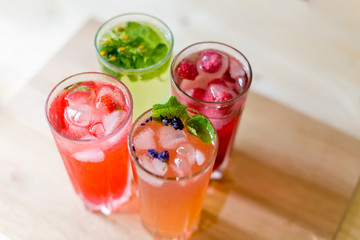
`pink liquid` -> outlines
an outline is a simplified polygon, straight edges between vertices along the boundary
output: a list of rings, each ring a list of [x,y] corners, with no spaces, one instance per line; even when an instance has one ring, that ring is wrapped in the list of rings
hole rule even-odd
[[[177,62],[173,69],[173,79],[176,84],[172,84],[172,92],[179,100],[183,104],[198,110],[210,119],[218,133],[219,143],[219,147],[213,171],[223,168],[220,172],[223,172],[228,160],[233,143],[237,128],[245,103],[250,82],[249,77],[242,63],[234,57],[222,51],[213,49],[206,49],[190,53]]]
[[[87,208],[94,211],[101,211],[107,214],[117,209],[121,204],[129,199],[130,195],[129,166],[127,144],[127,137],[131,124],[131,116],[127,119],[130,109],[128,101],[120,88],[114,84],[96,81],[86,81],[76,83],[60,90],[51,102],[48,111],[48,119],[53,128],[51,129],[59,151],[62,157],[69,176],[76,192],[82,197]]]

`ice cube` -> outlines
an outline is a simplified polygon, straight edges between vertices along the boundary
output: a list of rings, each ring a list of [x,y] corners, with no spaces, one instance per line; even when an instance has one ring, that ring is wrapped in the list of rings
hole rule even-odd
[[[103,126],[105,130],[105,133],[108,134],[112,132],[118,127],[119,127],[126,117],[126,112],[122,110],[117,110],[105,116],[103,120]]]
[[[87,86],[81,86],[83,85],[79,86],[70,92],[65,98],[68,102],[70,106],[78,105],[82,105],[87,104],[85,105],[90,105],[94,102],[95,98],[95,94],[93,90]]]
[[[186,141],[186,135],[184,131],[179,130],[175,130],[173,127],[169,126],[163,126],[158,130],[157,137],[158,137],[161,148],[166,149],[176,149],[179,145],[180,144]]]
[[[143,154],[145,155],[140,156],[139,161],[142,165],[145,168],[149,171],[157,175],[161,175],[161,176],[165,175],[165,174],[167,170],[167,163],[163,162],[158,159],[149,157],[147,154]]]
[[[230,66],[229,72],[231,77],[232,78],[236,80],[240,78],[243,78],[245,75],[246,74],[243,68],[243,67],[239,61],[233,58],[230,58],[230,62],[229,66]]]
[[[198,77],[196,78],[202,79],[200,78],[208,79],[212,79],[221,78],[222,76],[228,68],[229,66],[229,60],[226,54],[220,53],[222,52],[217,52],[221,57],[221,61],[222,63],[220,67],[217,71],[213,73],[207,72],[202,71],[202,70],[200,62],[199,60],[197,64],[197,69],[199,73]],[[198,81],[198,79],[194,80],[197,81]]]
[[[225,84],[221,84],[214,82],[216,83],[210,83],[208,87],[207,91],[204,98],[207,101],[216,102],[220,102],[225,101],[231,99],[237,95],[235,91],[231,89]]]
[[[203,100],[206,92],[206,90],[201,88],[192,88],[194,89],[189,89],[185,91],[186,93],[187,94],[192,97],[200,100]]]
[[[90,135],[90,133],[86,127],[80,127],[73,125],[69,125],[69,127],[68,129],[64,129],[60,132],[64,135],[75,139],[81,139],[86,136]]]
[[[108,94],[112,95],[114,91],[115,88],[112,86],[107,86],[109,85],[102,87],[99,91],[97,95],[97,98],[101,98],[100,97]]]
[[[152,149],[156,149],[155,134],[153,130],[149,127],[146,127],[134,137],[134,143],[133,141],[136,150],[138,149],[145,150]]]
[[[214,127],[217,131],[221,129],[225,126],[230,123],[232,119],[229,117],[223,117],[219,118],[211,118],[210,120]],[[214,115],[216,114],[215,112]],[[219,115],[218,113],[217,115]]]
[[[102,87],[98,93],[97,98],[97,102],[102,96],[107,95],[108,95],[112,96],[113,101],[119,106],[124,109],[126,109],[126,105],[127,107],[123,93],[119,89],[114,86],[107,85],[107,86]]]
[[[100,122],[93,124],[90,128],[89,130],[92,135],[93,136],[99,138],[99,137],[103,137],[105,134],[105,129],[102,123]]]
[[[152,158],[153,170],[154,168],[154,173],[158,175],[164,176],[167,171],[167,163],[165,162],[163,162],[158,159],[154,158],[153,160]]]
[[[195,154],[196,158],[195,156],[197,164],[200,166],[204,163],[205,159],[205,157],[203,153],[199,150],[198,149],[194,152],[196,152]]]
[[[170,163],[170,166],[175,173],[176,175],[176,177],[183,177],[191,174],[191,168],[187,161],[182,158],[182,156],[176,156],[174,160],[174,163]]]
[[[69,123],[70,125],[81,126],[79,127],[84,127],[88,126],[91,122],[93,117],[92,114],[90,107],[87,105],[74,105],[72,106],[67,106],[64,111],[65,118]]]
[[[99,149],[90,149],[74,153],[72,156],[77,160],[83,162],[89,162],[96,163],[104,161],[105,157],[105,156],[104,152]]]
[[[160,165],[156,166],[151,162],[156,161],[157,161],[161,163],[159,160],[149,158],[146,154],[139,157],[139,163],[147,170],[153,173],[157,174],[156,172]],[[142,178],[141,179],[154,186],[157,187],[161,186],[163,183],[163,181],[162,180],[157,178],[142,170],[138,170],[137,173],[138,177]]]
[[[195,162],[195,149],[191,144],[187,143],[183,144],[182,144],[177,148],[176,152],[178,155],[176,156],[180,158],[184,161],[187,161],[189,165],[193,165]]]

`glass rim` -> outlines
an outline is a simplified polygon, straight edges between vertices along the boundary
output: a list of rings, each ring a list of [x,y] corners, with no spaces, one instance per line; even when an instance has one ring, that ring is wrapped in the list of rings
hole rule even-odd
[[[136,12],[132,12],[130,13],[126,13],[118,15],[115,16],[105,21],[98,29],[95,35],[94,42],[97,57],[105,66],[109,67],[113,70],[119,71],[125,73],[134,73],[132,74],[142,73],[156,68],[160,66],[168,60],[172,55],[172,53],[174,45],[174,39],[173,34],[169,26],[164,22],[158,18],[149,14],[145,13]],[[106,24],[118,18],[122,17],[126,17],[127,16],[143,16],[148,17],[158,22],[165,27],[165,29],[169,32],[170,36],[170,47],[168,52],[165,57],[153,65],[144,68],[132,69],[124,68],[116,66],[106,61],[100,54],[97,44],[97,40],[99,36],[99,32],[103,29],[105,28]]]
[[[211,126],[214,128],[215,138],[213,141],[214,143],[214,152],[212,156],[211,155],[211,160],[206,163],[202,168],[195,172],[181,177],[168,177],[160,175],[157,174],[152,172],[147,169],[138,161],[134,155],[132,147],[131,139],[130,139],[136,127],[138,127],[140,123],[140,119],[141,119],[146,115],[154,109],[150,108],[139,116],[133,123],[130,129],[128,137],[128,150],[130,154],[132,162],[136,163],[135,164],[141,168],[141,170],[150,175],[158,179],[164,180],[177,181],[189,179],[193,178],[200,174],[210,167],[211,165],[215,160],[217,155],[218,147],[218,136],[216,131],[213,125],[209,119]],[[207,117],[197,110],[193,108],[187,106],[186,110],[190,109],[192,111],[199,115],[203,116],[207,118]]]
[[[107,139],[115,135],[126,126],[131,119],[131,114],[133,110],[133,102],[131,94],[129,90],[125,84],[118,79],[110,75],[104,73],[96,72],[80,72],[82,73],[77,73],[67,77],[55,85],[47,96],[45,104],[45,109],[46,119],[48,123],[52,130],[54,130],[57,134],[63,138],[76,142],[88,143],[102,140]],[[70,137],[63,134],[54,127],[49,118],[48,112],[49,103],[50,98],[54,93],[55,91],[61,84],[70,79],[78,76],[82,76],[83,75],[101,75],[107,77],[108,77],[119,83],[124,87],[126,95],[129,97],[129,110],[123,122],[115,129],[110,133],[101,137],[97,138],[87,139],[79,139]],[[122,92],[125,92],[122,90],[121,88]]]
[[[252,81],[252,69],[250,64],[247,58],[240,51],[233,47],[227,44],[215,41],[200,41],[202,42],[197,42],[190,45],[189,45],[180,51],[173,59],[170,68],[170,74],[172,83],[173,83],[178,90],[187,97],[193,100],[194,101],[199,102],[205,104],[213,105],[224,104],[235,102],[240,98],[246,94],[250,88]],[[244,59],[249,68],[249,82],[243,91],[242,91],[234,97],[230,99],[224,101],[216,102],[201,100],[193,97],[187,94],[175,81],[175,80],[173,72],[173,69],[174,71],[176,66],[174,66],[176,61],[182,53],[191,48],[195,46],[202,45],[204,45],[207,44],[221,45],[233,50],[242,56]]]

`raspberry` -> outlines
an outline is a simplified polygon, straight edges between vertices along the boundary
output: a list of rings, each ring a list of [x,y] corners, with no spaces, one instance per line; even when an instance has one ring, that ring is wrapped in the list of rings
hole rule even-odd
[[[216,79],[211,80],[208,84],[208,86],[215,84],[222,85],[226,87],[227,86],[225,82],[224,81],[224,80],[218,78]]]
[[[180,77],[190,80],[194,80],[198,75],[198,73],[195,65],[189,62],[183,62],[178,68],[178,73]]]
[[[207,92],[205,95],[204,100],[207,101],[216,102],[220,102],[225,101],[231,99],[236,96],[236,93],[232,90],[227,87],[221,80],[217,79],[215,79],[209,83]]]
[[[204,97],[206,92],[205,89],[199,88],[193,88],[195,89],[191,89],[185,92],[188,94],[188,95],[199,100],[203,100]]]
[[[201,69],[206,72],[213,73],[217,71],[218,71],[222,64],[222,62],[221,55],[212,50],[206,50],[201,53],[201,54],[199,62],[200,66]]]

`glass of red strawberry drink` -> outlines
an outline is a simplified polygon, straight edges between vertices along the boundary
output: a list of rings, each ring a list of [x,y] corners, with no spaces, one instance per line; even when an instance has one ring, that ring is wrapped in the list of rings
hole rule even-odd
[[[129,169],[129,155],[127,149],[127,138],[132,122],[132,97],[126,86],[116,78],[105,74],[88,72],[73,75],[58,83],[50,93],[46,101],[46,116],[53,136],[71,181],[76,192],[82,199],[86,208],[92,211],[99,211],[107,215],[116,210],[130,198],[131,193]]]
[[[192,107],[198,110],[208,117],[214,126],[217,132],[219,140],[219,147],[212,175],[212,179],[221,179],[227,167],[234,139],[242,113],[252,80],[252,72],[250,64],[243,54],[234,48],[222,43],[216,42],[200,42],[189,46],[184,49],[174,58],[171,66],[172,90],[172,94],[176,96],[182,104]]]

